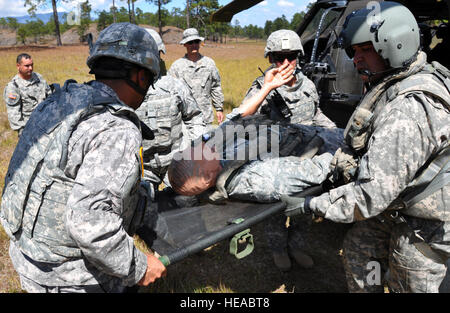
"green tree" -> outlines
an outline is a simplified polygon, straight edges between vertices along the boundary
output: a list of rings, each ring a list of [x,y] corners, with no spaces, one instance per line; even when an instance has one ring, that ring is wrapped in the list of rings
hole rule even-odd
[[[290,29],[296,31],[299,26],[303,20],[306,13],[303,11],[299,12],[301,13],[295,13],[290,23]]]
[[[33,37],[34,41],[34,43],[37,43],[41,36],[45,33],[44,28],[44,24],[42,20],[39,19],[35,21],[26,21],[28,22],[20,27],[24,27],[26,31],[26,36],[28,36]]]
[[[273,22],[269,20],[267,20],[264,27],[264,34],[268,37],[272,32],[273,26]]]
[[[77,32],[79,36],[80,40],[80,42],[82,42],[86,31],[88,29],[91,22],[90,14],[91,10],[91,5],[90,5],[88,0],[86,0],[86,1],[80,4],[81,12],[80,21],[80,25],[77,26]]]
[[[195,26],[199,31],[204,33],[204,37],[207,38],[208,36],[208,32],[214,31],[214,27],[210,21],[210,17],[213,12],[220,8],[218,0],[191,0],[190,5],[190,15],[193,21],[192,21]]]
[[[98,13],[97,26],[97,30],[100,31],[112,24],[114,19],[113,14],[111,14],[108,12],[104,10],[103,10],[99,12]]]
[[[163,6],[166,5],[172,1],[170,0],[146,0],[146,1],[155,5],[158,7],[158,23],[159,33],[162,37],[162,28],[164,23],[163,19],[168,15],[166,10],[166,13],[162,12],[163,10]]]
[[[185,15],[184,11],[179,8],[173,7],[170,13],[168,23],[169,25],[176,26],[176,27],[184,29],[188,27],[187,26],[186,20],[184,15]]]
[[[19,28],[20,25],[19,24],[16,18],[10,17],[8,17],[6,18],[8,27],[9,27],[15,30]]]
[[[55,34],[58,46],[62,46],[61,37],[60,26],[58,16],[57,8],[56,4],[57,0],[29,0],[25,0],[24,5],[24,6],[29,7],[28,12],[29,12],[31,16],[35,16],[36,10],[41,7],[47,5],[49,1],[51,1],[52,6],[53,10],[53,16],[55,24]],[[66,2],[69,0],[62,0]]]
[[[275,31],[282,29],[290,29],[290,24],[288,20],[286,19],[285,15],[281,15],[283,16],[277,18],[273,21],[272,28],[272,32]]]
[[[27,30],[25,26],[26,25],[20,25],[22,26],[18,27],[16,34],[18,40],[23,44],[25,44],[26,37],[28,36]]]

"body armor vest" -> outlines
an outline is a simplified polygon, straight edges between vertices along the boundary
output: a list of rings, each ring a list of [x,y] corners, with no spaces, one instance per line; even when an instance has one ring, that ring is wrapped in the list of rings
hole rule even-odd
[[[425,65],[415,72],[410,72],[414,67],[414,63],[407,71],[393,76],[373,88],[365,97],[353,114],[344,132],[344,136],[347,143],[357,154],[361,154],[365,152],[368,140],[373,132],[373,124],[379,113],[385,106],[385,104],[393,100],[398,96],[414,92],[421,92],[439,100],[439,102],[443,104],[447,115],[450,111],[450,71],[438,63],[426,64],[424,60],[425,54],[419,54],[417,64],[425,63]],[[426,205],[417,205],[419,202],[403,201],[404,196],[410,199],[415,197],[422,200],[435,196],[435,192],[444,188],[449,182],[441,179],[440,188],[434,188],[434,192],[419,196],[418,193],[422,192],[424,188],[415,188],[418,182],[420,177],[429,177],[430,181],[437,178],[437,174],[441,168],[437,169],[434,160],[437,155],[441,155],[439,162],[440,167],[448,163],[448,153],[444,153],[448,148],[448,139],[444,145],[439,147],[439,143],[434,145],[439,148],[436,154],[432,155],[430,160],[417,174],[415,179],[409,184],[407,188],[393,204],[393,208],[397,209],[401,209],[404,214],[427,219],[447,220],[449,216],[448,212],[439,212],[426,209]],[[440,175],[448,175],[448,166]],[[427,171],[433,171],[434,173],[423,175]],[[415,195],[409,192],[414,189]],[[442,161],[442,155],[447,159]],[[423,179],[420,179],[420,183],[424,183]],[[444,201],[444,207],[448,200]],[[441,209],[445,211],[445,207]]]
[[[2,198],[2,209],[0,213],[0,219],[7,233],[20,249],[26,252],[33,260],[45,262],[61,262],[71,258],[81,257],[81,251],[65,230],[64,216],[67,201],[75,180],[65,175],[64,171],[67,161],[69,140],[72,133],[79,123],[91,115],[109,110],[112,114],[122,116],[134,122],[139,129],[139,120],[132,109],[119,103],[117,98],[102,96],[99,91],[87,84],[78,84],[74,81],[68,80],[61,89],[56,85],[56,92],[38,106],[28,122],[12,156],[6,177]]]
[[[150,167],[154,172],[159,173],[161,168],[167,167],[170,163],[172,159],[171,151],[177,151],[181,144],[182,132],[182,120],[181,111],[179,107],[180,101],[175,94],[161,87],[157,87],[157,90],[151,88],[148,92],[144,103],[136,112],[140,119],[153,131],[155,138],[152,140],[143,140],[144,152],[144,167]]]

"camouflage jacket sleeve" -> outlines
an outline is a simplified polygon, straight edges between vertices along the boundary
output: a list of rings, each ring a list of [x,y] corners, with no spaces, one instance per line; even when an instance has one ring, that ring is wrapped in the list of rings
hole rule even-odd
[[[133,237],[128,232],[136,211],[136,201],[130,201],[131,195],[136,194],[139,187],[139,173],[140,163],[137,157],[137,152],[141,144],[141,138],[138,129],[128,121],[124,124],[116,118],[115,123],[111,121],[102,122],[109,125],[99,125],[102,121],[92,117],[84,122],[85,128],[81,127],[82,122],[72,136],[71,142],[75,142],[72,148],[69,144],[69,159],[66,171],[69,176],[75,176],[75,184],[68,199],[66,217],[66,229],[82,251],[84,258],[97,269],[109,275],[121,278],[124,284],[130,286],[136,284],[143,276],[147,266],[147,262],[145,254],[137,249],[134,244]],[[85,126],[88,121],[92,122],[90,127]]]
[[[46,97],[47,97],[52,94],[52,91],[50,86],[43,78],[43,82],[45,86],[45,91]]]
[[[179,75],[179,71],[178,66],[180,62],[180,60],[176,60],[170,67],[168,71],[167,70],[167,75],[169,75],[176,78],[180,78]]]
[[[6,105],[9,123],[11,128],[18,131],[25,126],[26,122],[23,118],[22,113],[22,102],[21,97],[19,91],[16,87],[13,82],[9,82],[5,88],[4,93],[4,100]]]
[[[388,104],[389,109],[381,113],[375,121],[373,133],[369,139],[367,151],[361,158],[356,181],[342,186],[311,200],[309,205],[314,212],[336,222],[348,223],[373,217],[383,212],[400,194],[413,179],[416,173],[425,163],[436,147],[432,142],[430,128],[422,104],[412,97],[408,97],[395,100]]]
[[[214,62],[213,63],[211,67],[212,72],[211,79],[212,77],[211,88],[211,97],[212,103],[216,111],[223,111],[223,107],[224,97],[221,86],[221,80],[218,69],[217,68]]]
[[[247,92],[241,104],[252,97],[253,96],[261,89],[261,87],[264,83],[264,76],[260,76],[255,79],[250,87]],[[264,111],[263,107],[266,107],[268,104],[267,96],[262,102],[259,107],[257,111],[260,115],[262,111]]]
[[[205,129],[205,124],[203,120],[203,116],[202,112],[199,107],[189,88],[185,84],[180,81],[180,85],[177,91],[181,99],[181,109],[182,119],[188,131],[190,139],[194,139],[198,137],[204,133]]]

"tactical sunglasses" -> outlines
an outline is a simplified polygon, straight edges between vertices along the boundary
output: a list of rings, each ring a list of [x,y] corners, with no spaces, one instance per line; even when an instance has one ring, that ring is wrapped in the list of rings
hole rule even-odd
[[[286,58],[288,61],[292,61],[296,59],[298,55],[298,52],[293,52],[291,53],[285,53],[279,54],[281,53],[274,54],[272,55],[274,62],[276,62],[283,63]]]
[[[199,44],[200,42],[200,40],[196,39],[198,40],[193,40],[186,43],[187,44],[189,45],[194,44]]]

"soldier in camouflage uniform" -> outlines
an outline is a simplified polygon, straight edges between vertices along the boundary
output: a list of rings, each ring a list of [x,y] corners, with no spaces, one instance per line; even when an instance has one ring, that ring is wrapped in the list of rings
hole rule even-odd
[[[202,145],[197,141],[190,147],[176,155],[169,168],[169,178],[175,191],[184,195],[197,195],[215,186],[215,191],[208,195],[208,200],[216,202],[228,198],[261,202],[274,202],[279,200],[281,195],[293,195],[309,187],[319,185],[325,180],[330,172],[330,163],[335,152],[343,143],[342,129],[330,129],[319,127],[295,124],[275,124],[270,120],[253,117],[240,118],[239,115],[232,118],[228,115],[228,121],[222,124],[214,132],[204,135]],[[263,149],[265,140],[268,149]],[[202,149],[201,153],[197,151],[197,147]]]
[[[213,128],[212,124],[214,120],[212,105],[216,112],[217,119],[219,124],[223,121],[223,108],[224,96],[221,87],[221,81],[219,73],[214,61],[210,58],[199,53],[200,43],[205,39],[199,36],[198,31],[194,28],[188,28],[183,33],[183,39],[179,42],[186,47],[187,52],[185,56],[175,61],[171,66],[167,74],[184,81],[190,88],[203,114],[204,121],[208,130]]]
[[[104,29],[91,49],[87,64],[97,79],[81,85],[69,79],[62,88],[56,86],[55,92],[37,107],[25,127],[9,165],[2,197],[0,220],[10,239],[10,258],[21,279],[22,288],[30,292],[123,292],[127,286],[147,285],[165,274],[166,268],[155,256],[142,252],[134,245],[133,234],[146,220],[147,212],[148,184],[141,182],[142,168],[140,153],[142,142],[139,120],[134,111],[143,101],[148,88],[159,74],[159,59],[156,43],[144,29],[129,23],[116,23]]]
[[[255,114],[261,114],[274,121],[286,122],[335,128],[335,124],[326,117],[320,110],[318,93],[313,82],[303,75],[298,65],[298,59],[303,53],[303,48],[299,36],[291,30],[279,30],[274,32],[268,37],[265,49],[264,56],[269,57],[269,61],[273,65],[266,70],[264,75],[259,77],[253,82],[240,107],[233,110],[244,116]],[[288,253],[292,254],[297,263],[306,268],[313,266],[313,260],[307,255],[300,251],[305,245],[301,233],[291,228],[285,228],[286,221],[283,215],[274,216],[265,223],[267,239],[272,250],[274,264],[283,271],[287,271],[292,267]],[[283,112],[283,105],[287,106],[290,114]],[[288,240],[290,248],[286,247]]]
[[[437,292],[446,272],[445,260],[450,256],[450,228],[448,170],[450,122],[449,70],[437,63],[427,64],[425,54],[419,50],[419,29],[413,14],[405,7],[397,3],[385,1],[379,4],[379,12],[363,8],[348,16],[339,39],[347,53],[353,60],[368,90],[349,122],[344,133],[345,139],[351,148],[351,155],[341,150],[334,155],[337,173],[346,177],[354,177],[342,185],[318,197],[294,198],[284,197],[288,212],[313,213],[340,223],[355,223],[344,239],[344,266],[350,292],[383,292],[383,277],[391,292]],[[353,169],[347,166],[351,158],[359,166]],[[347,176],[343,171],[351,172]]]
[[[274,32],[268,37],[264,53],[264,57],[269,57],[269,62],[273,64],[265,72],[265,74],[255,79],[248,91],[240,107],[236,109],[243,117],[249,115],[257,113],[262,114],[275,121],[312,125],[333,128],[337,126],[325,116],[321,111],[319,107],[319,97],[314,83],[302,74],[301,70],[298,65],[298,59],[303,53],[303,48],[299,37],[295,32],[288,30],[279,30]],[[277,91],[291,112],[291,116],[285,116],[280,109],[279,102],[276,95]]]
[[[164,61],[160,58],[160,76],[153,86],[148,91],[143,103],[136,111],[137,116],[155,133],[155,138],[151,140],[143,139],[144,178],[152,183],[157,191],[157,188],[163,180],[174,153],[186,147],[188,142],[202,135],[205,129],[201,111],[187,86],[179,79],[166,75]],[[158,46],[159,53],[165,54],[165,47],[161,38],[157,32],[151,29],[146,29],[156,42]],[[183,131],[183,122],[185,126],[185,131]]]
[[[47,97],[51,93],[51,89],[43,77],[38,73],[33,71],[33,61],[30,55],[24,53],[17,56],[17,64],[18,74],[14,76],[12,80],[8,83],[4,90],[4,99],[7,109],[9,122],[12,129],[18,131],[19,137],[23,130],[23,129],[35,107]]]

